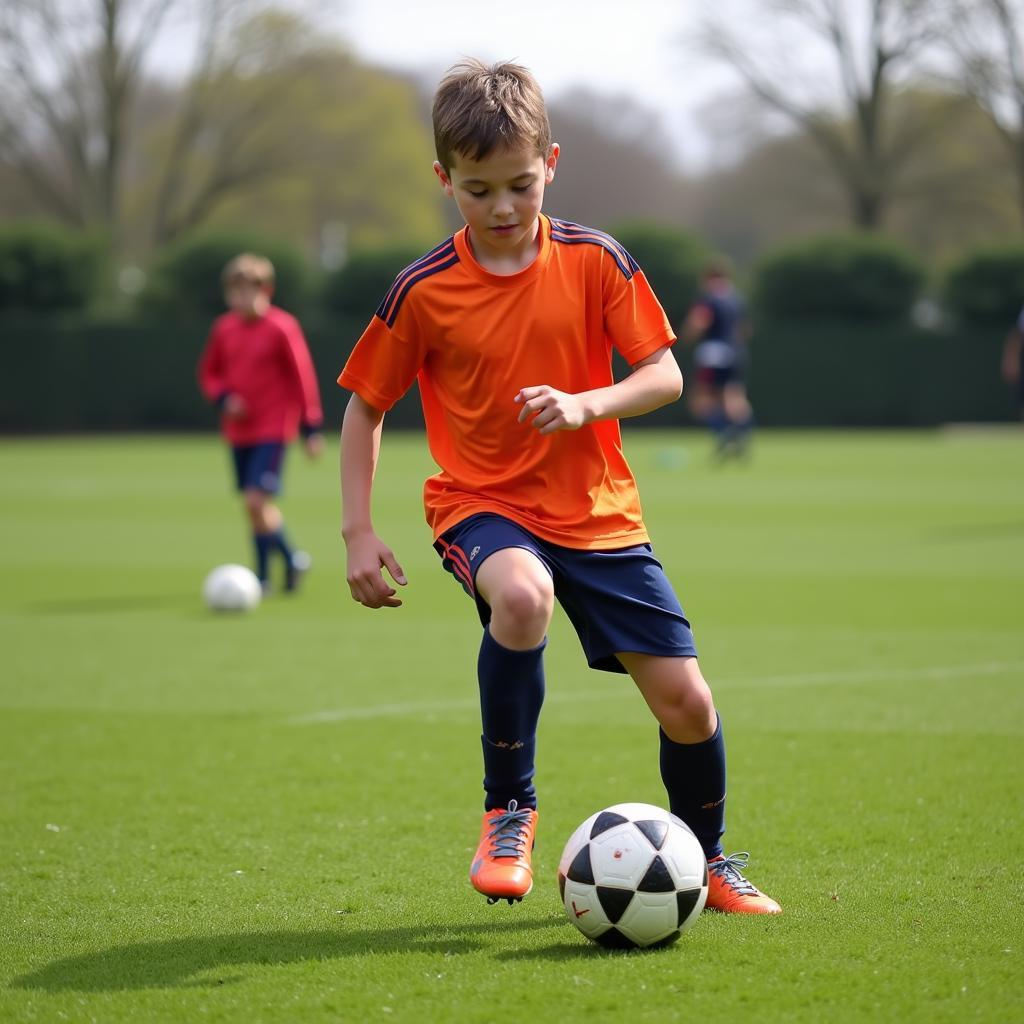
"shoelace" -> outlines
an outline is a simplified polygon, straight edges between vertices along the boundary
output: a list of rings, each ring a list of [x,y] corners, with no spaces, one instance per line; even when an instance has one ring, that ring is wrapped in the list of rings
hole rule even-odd
[[[488,837],[493,841],[489,852],[490,857],[520,857],[527,833],[524,827],[530,820],[530,809],[518,810],[517,801],[511,800],[506,811],[493,819]]]
[[[728,856],[720,860],[708,864],[709,873],[713,873],[717,875],[736,892],[745,895],[758,895],[759,891],[742,874],[741,869],[747,869],[749,858],[749,852],[741,851]]]

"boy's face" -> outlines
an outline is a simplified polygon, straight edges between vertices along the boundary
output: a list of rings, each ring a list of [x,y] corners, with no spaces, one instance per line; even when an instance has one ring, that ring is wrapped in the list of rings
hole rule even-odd
[[[453,198],[470,231],[478,255],[499,259],[524,255],[533,246],[545,188],[553,179],[559,153],[559,145],[553,144],[545,158],[532,149],[496,149],[480,160],[473,160],[461,155],[454,157],[449,173],[436,161],[434,169],[446,194]]]
[[[238,277],[228,282],[225,288],[225,299],[228,306],[232,311],[247,319],[257,318],[265,315],[269,308],[271,300],[271,288],[265,283],[250,278]]]

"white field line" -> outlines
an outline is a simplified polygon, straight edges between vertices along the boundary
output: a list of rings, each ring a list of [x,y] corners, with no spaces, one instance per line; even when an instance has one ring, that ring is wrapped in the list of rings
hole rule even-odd
[[[793,674],[729,680],[712,680],[713,688],[847,684],[892,681],[943,680],[1007,674],[1024,671],[1024,661],[1009,662],[987,662],[968,665],[949,665],[899,669],[886,668]],[[323,710],[291,717],[290,724],[302,725],[436,714],[448,712],[476,711],[479,707],[478,698],[442,701],[408,702]],[[548,693],[544,703],[594,703],[634,698],[632,687],[618,687],[614,689]]]

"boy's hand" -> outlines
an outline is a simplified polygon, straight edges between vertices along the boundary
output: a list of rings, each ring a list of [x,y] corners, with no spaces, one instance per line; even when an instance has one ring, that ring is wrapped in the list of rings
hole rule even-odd
[[[230,393],[224,398],[223,411],[226,416],[231,419],[239,419],[245,416],[247,409],[245,401],[240,395],[234,393]]]
[[[549,434],[560,430],[577,430],[585,424],[585,407],[579,396],[559,391],[547,385],[540,385],[522,388],[513,401],[523,406],[517,419],[519,423],[527,422],[543,435]]]
[[[306,453],[309,458],[314,459],[318,458],[322,454],[324,447],[324,442],[323,435],[318,432],[313,432],[306,437],[304,443]]]
[[[384,577],[382,568],[386,568],[395,582],[402,586],[408,585],[405,575],[391,550],[372,532],[366,532],[346,539],[347,555],[347,578],[352,598],[368,608],[399,607],[403,602],[395,596],[397,591],[390,586]]]

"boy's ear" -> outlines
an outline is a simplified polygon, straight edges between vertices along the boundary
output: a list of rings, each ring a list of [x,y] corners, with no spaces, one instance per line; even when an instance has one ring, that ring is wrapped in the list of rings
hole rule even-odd
[[[560,147],[558,143],[552,143],[549,148],[547,156],[545,160],[545,184],[550,184],[553,180],[558,159],[560,155]]]
[[[448,197],[453,197],[453,186],[449,176],[439,161],[434,160],[433,169],[441,184],[442,189]]]

